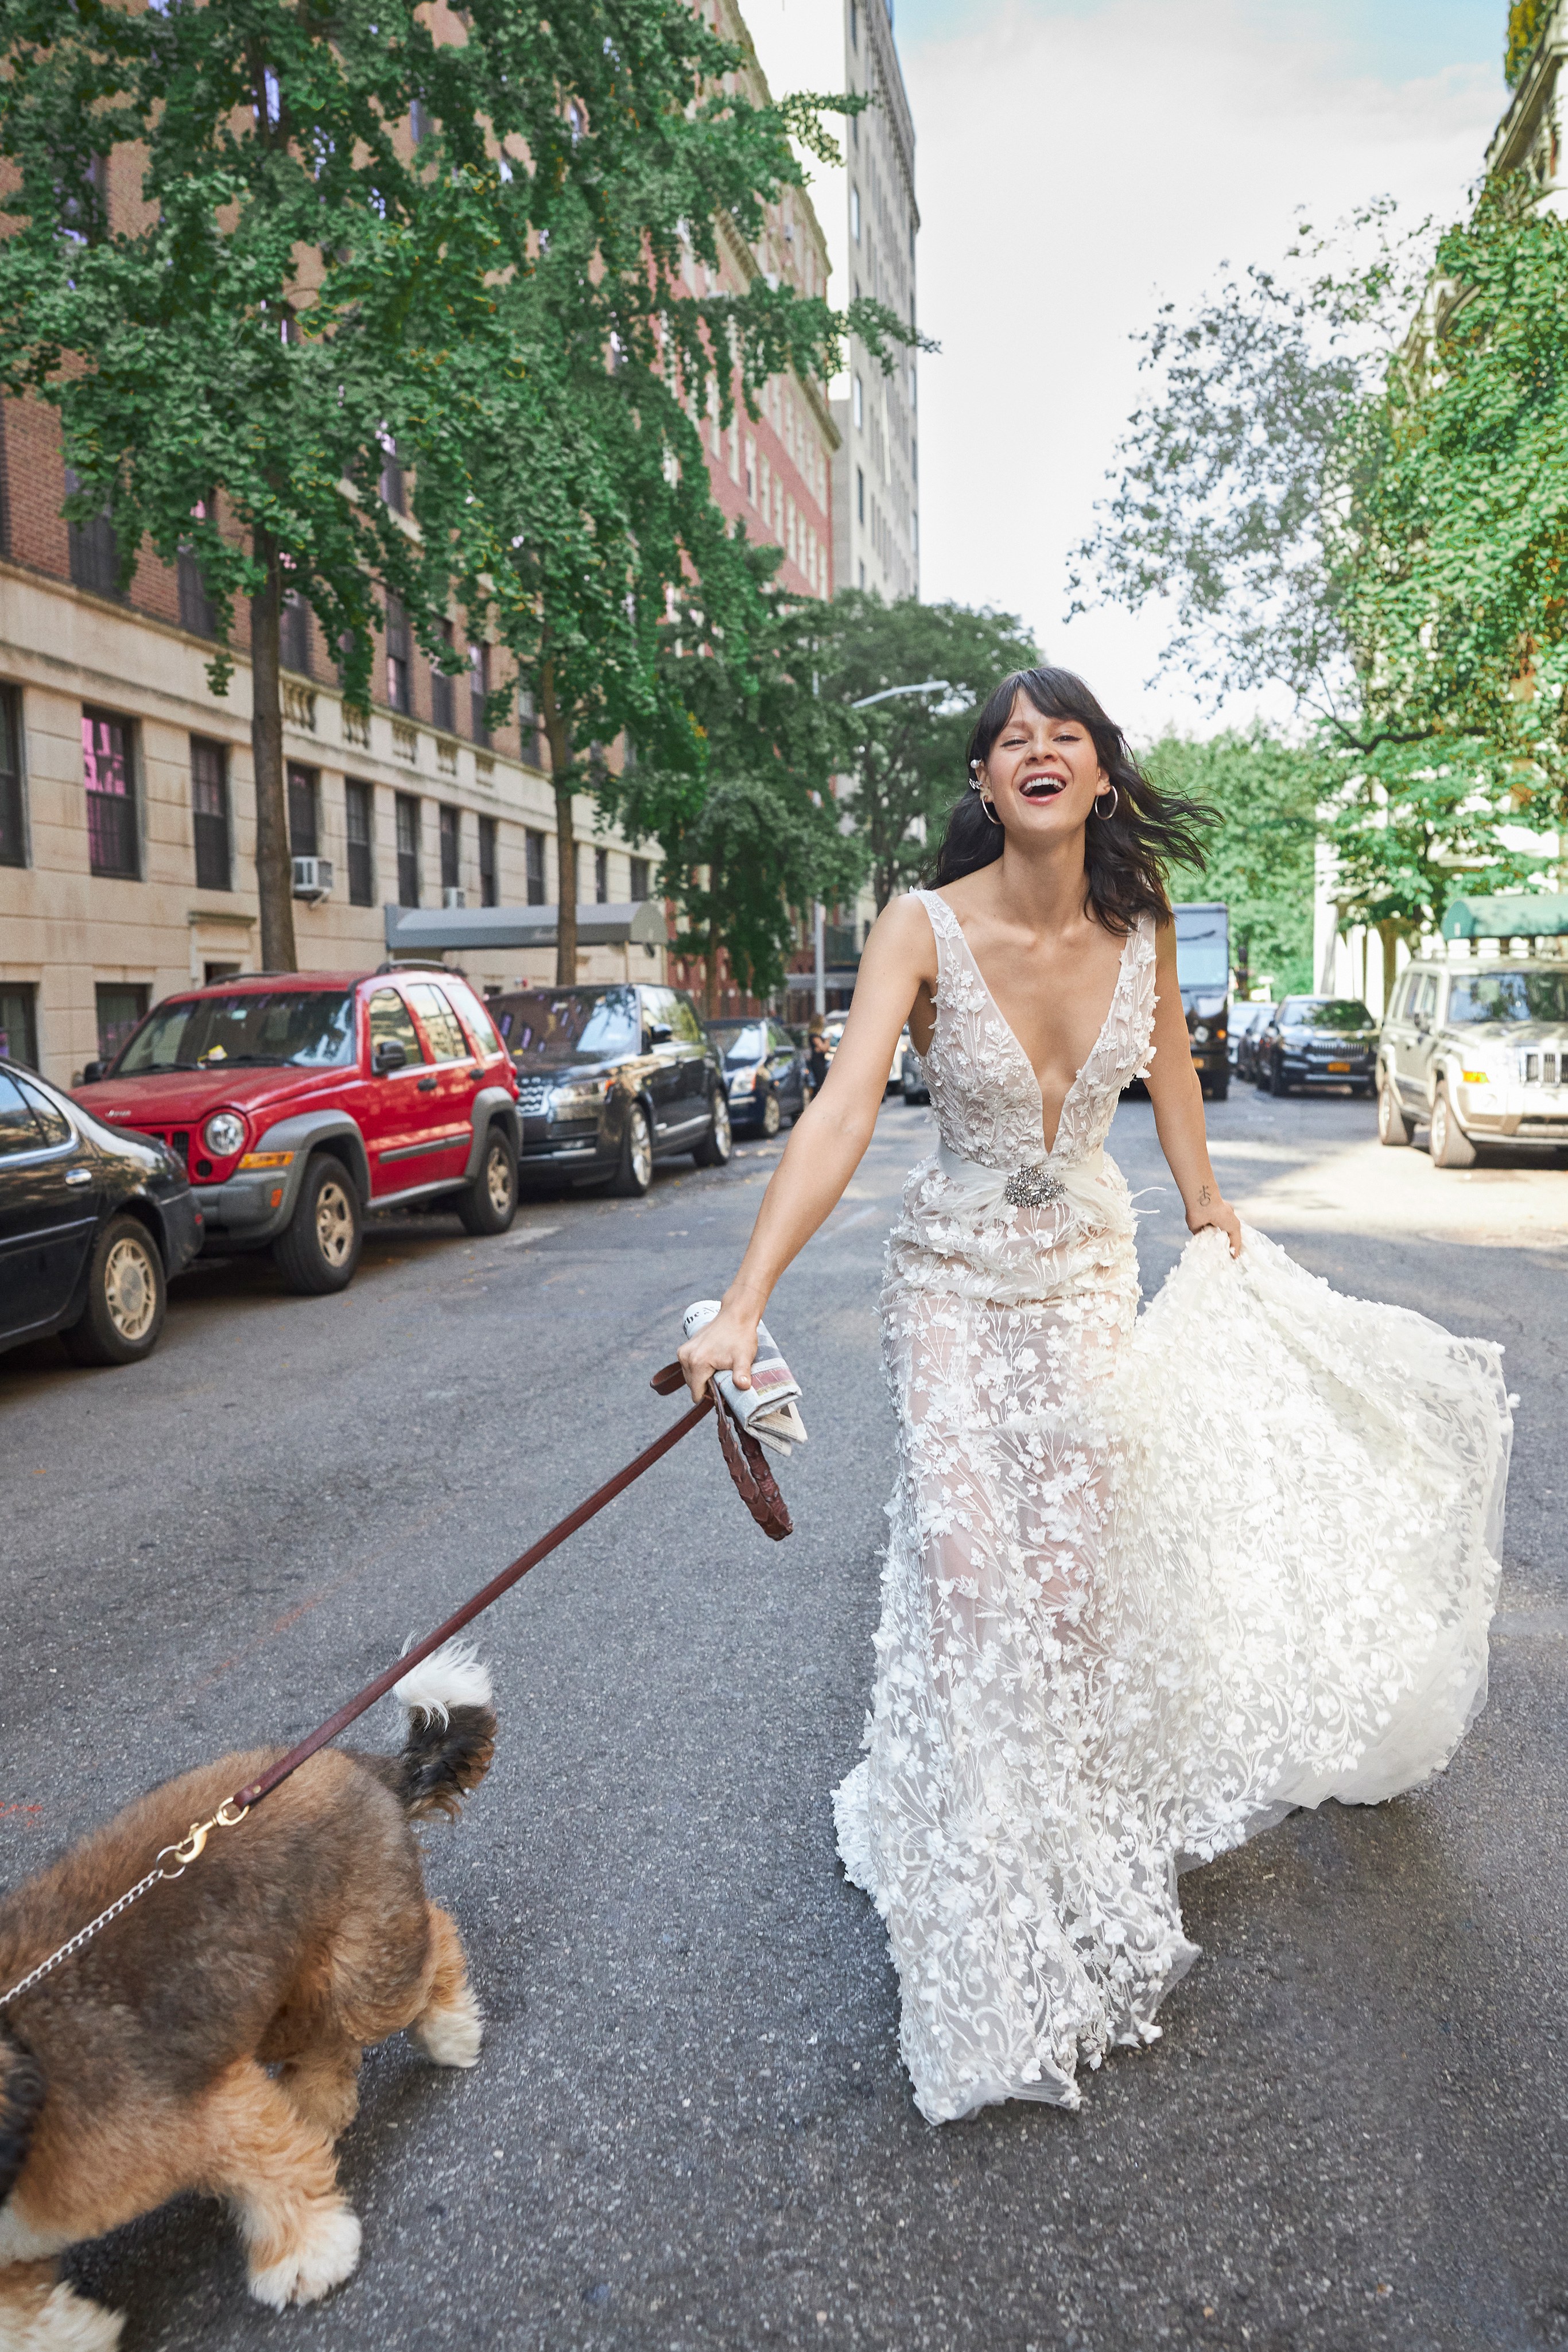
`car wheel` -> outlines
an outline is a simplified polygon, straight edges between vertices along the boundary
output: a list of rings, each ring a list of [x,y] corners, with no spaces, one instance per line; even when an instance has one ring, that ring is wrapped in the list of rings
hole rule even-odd
[[[324,1295],[346,1289],[356,1269],[362,1244],[363,1222],[358,1191],[343,1164],[331,1157],[320,1157],[309,1164],[289,1223],[272,1244],[272,1255],[287,1288],[299,1295]]]
[[[692,1155],[696,1165],[701,1168],[721,1167],[727,1164],[731,1157],[733,1145],[731,1126],[727,1098],[716,1092],[712,1097],[712,1120],[710,1132],[695,1149]]]
[[[75,1362],[89,1365],[123,1365],[146,1358],[155,1345],[164,1320],[166,1296],[162,1257],[153,1235],[134,1216],[124,1213],[111,1218],[97,1236],[89,1263],[87,1302],[79,1319],[59,1335]]]
[[[761,1133],[764,1138],[771,1139],[778,1136],[783,1123],[782,1110],[777,1092],[770,1090],[764,1097],[761,1111]]]
[[[1429,1132],[1429,1154],[1433,1165],[1447,1169],[1465,1169],[1474,1166],[1477,1157],[1476,1148],[1460,1128],[1453,1110],[1447,1078],[1439,1082],[1431,1114]]]
[[[1282,1060],[1277,1059],[1270,1064],[1268,1083],[1268,1091],[1274,1097],[1284,1097],[1289,1094],[1289,1088],[1284,1077]]]
[[[1213,1082],[1211,1089],[1211,1098],[1217,1102],[1223,1102],[1228,1099],[1229,1082],[1228,1075]]]
[[[492,1125],[488,1130],[479,1171],[458,1198],[458,1214],[465,1231],[471,1235],[493,1235],[506,1232],[513,1222],[518,1205],[518,1181],[516,1162],[510,1141],[504,1129]]]
[[[651,1130],[646,1108],[636,1101],[628,1108],[620,1161],[610,1190],[618,1198],[642,1198],[650,1187],[653,1170]]]
[[[1351,1091],[1353,1099],[1371,1100],[1376,1089],[1372,1081],[1353,1083]]]
[[[1409,1145],[1412,1139],[1414,1125],[1398,1097],[1393,1080],[1385,1076],[1377,1091],[1379,1139],[1384,1146],[1392,1148]]]

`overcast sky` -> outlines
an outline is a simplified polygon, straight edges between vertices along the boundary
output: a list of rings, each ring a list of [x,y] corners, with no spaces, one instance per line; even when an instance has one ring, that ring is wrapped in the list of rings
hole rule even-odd
[[[1114,714],[1142,740],[1169,724],[1205,733],[1218,722],[1173,679],[1150,688],[1163,632],[1158,616],[1100,613],[1065,625],[1068,551],[1090,526],[1122,422],[1139,397],[1131,336],[1165,297],[1187,303],[1225,264],[1277,261],[1299,205],[1321,226],[1373,194],[1392,194],[1413,216],[1458,211],[1507,96],[1500,76],[1503,0],[897,0],[897,31],[918,134],[921,323],[943,349],[921,363],[921,594],[991,604],[1023,614],[1052,659],[1080,669]]]

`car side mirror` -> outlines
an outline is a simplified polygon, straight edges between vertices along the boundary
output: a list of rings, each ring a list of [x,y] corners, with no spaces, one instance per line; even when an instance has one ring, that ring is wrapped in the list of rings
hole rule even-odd
[[[656,1046],[670,1041],[673,1034],[670,1024],[660,1023],[652,1023],[647,1030],[650,1046]]]
[[[105,1065],[101,1059],[93,1059],[85,1064],[81,1076],[80,1084],[90,1085],[100,1082],[104,1076]]]
[[[399,1040],[384,1039],[376,1043],[373,1051],[373,1073],[377,1076],[385,1075],[405,1066],[408,1059],[405,1047]]]

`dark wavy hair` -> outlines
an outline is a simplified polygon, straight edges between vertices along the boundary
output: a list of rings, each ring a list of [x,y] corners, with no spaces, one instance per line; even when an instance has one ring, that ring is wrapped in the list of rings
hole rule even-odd
[[[1191,800],[1163,794],[1141,773],[1120,729],[1110,719],[1082,680],[1062,668],[1037,667],[1012,673],[998,684],[981,709],[968,741],[966,761],[985,761],[1005,725],[1020,691],[1045,716],[1076,719],[1087,729],[1117,799],[1111,815],[1090,814],[1084,835],[1088,908],[1107,929],[1124,936],[1144,912],[1162,921],[1171,913],[1164,876],[1170,865],[1204,866],[1200,828],[1215,820],[1215,813]],[[985,814],[979,793],[966,787],[952,810],[935,863],[934,879],[938,887],[994,862],[1003,854],[1004,830]]]

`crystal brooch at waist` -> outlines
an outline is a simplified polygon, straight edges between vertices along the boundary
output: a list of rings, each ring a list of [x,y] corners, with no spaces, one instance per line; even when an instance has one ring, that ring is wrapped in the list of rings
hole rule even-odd
[[[1068,1190],[1061,1180],[1044,1162],[1018,1168],[1008,1175],[1004,1191],[1004,1198],[1011,1206],[1035,1208],[1063,1199]]]

